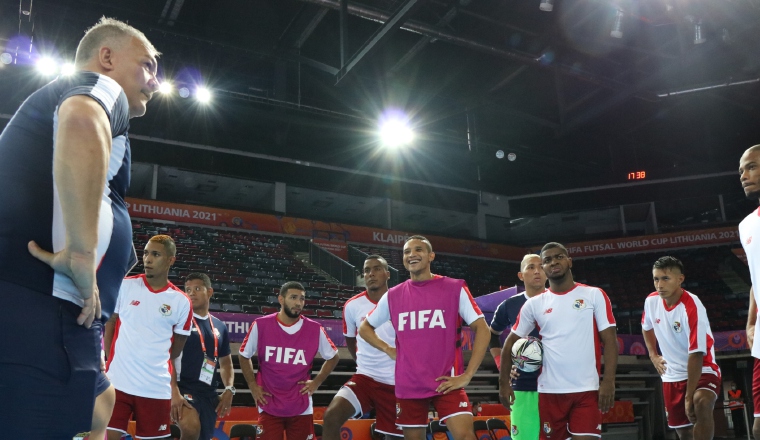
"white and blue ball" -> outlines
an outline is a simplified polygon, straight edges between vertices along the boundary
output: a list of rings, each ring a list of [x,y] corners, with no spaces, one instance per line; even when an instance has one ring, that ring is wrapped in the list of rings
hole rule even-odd
[[[512,357],[513,363],[520,371],[527,372],[535,372],[541,368],[543,360],[543,347],[541,341],[534,337],[520,338],[512,347]]]

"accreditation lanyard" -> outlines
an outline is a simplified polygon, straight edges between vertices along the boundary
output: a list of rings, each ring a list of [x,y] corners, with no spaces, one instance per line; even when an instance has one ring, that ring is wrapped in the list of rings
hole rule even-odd
[[[218,357],[218,341],[211,316],[209,315],[208,319],[212,331],[212,335],[214,340],[214,355],[213,360],[214,358],[215,362]],[[205,338],[199,326],[196,321],[195,317],[193,317],[193,323],[195,326],[200,338],[201,347],[205,357],[207,356],[205,342]]]

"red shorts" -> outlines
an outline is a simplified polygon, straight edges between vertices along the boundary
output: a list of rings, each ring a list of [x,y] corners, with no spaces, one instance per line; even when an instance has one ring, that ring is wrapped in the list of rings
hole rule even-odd
[[[429,422],[428,415],[431,402],[437,413],[440,421],[443,421],[448,418],[453,416],[465,414],[472,416],[472,406],[464,390],[460,389],[447,394],[421,399],[396,399],[396,425],[403,427],[427,427]]]
[[[687,380],[676,382],[663,382],[663,394],[668,426],[673,429],[687,427],[692,425],[686,414],[685,403],[685,397]],[[721,387],[721,378],[715,375],[703,372],[698,383],[697,390],[704,389],[709,390],[718,395]]]
[[[754,361],[753,373],[752,388],[754,415],[755,418],[760,418],[760,359],[755,358]]]
[[[354,374],[338,392],[337,395],[349,401],[354,407],[356,411],[356,416],[360,416],[374,408],[376,412],[376,431],[381,433],[390,435],[403,436],[403,431],[396,426],[395,401],[395,386],[379,382],[365,375],[359,374]]]
[[[283,440],[283,434],[286,434],[288,440],[312,440],[314,436],[313,416],[312,414],[287,417],[279,417],[270,415],[262,411],[259,415],[259,424],[260,430],[257,437],[258,440]]]
[[[130,395],[117,389],[115,403],[111,418],[108,424],[108,430],[119,431],[126,435],[130,418],[136,422],[136,433],[135,438],[161,438],[170,435],[171,399],[154,399]]]
[[[539,413],[541,425],[540,439],[545,440],[565,440],[575,435],[601,437],[602,414],[598,407],[598,391],[587,391],[585,392],[557,394],[539,393]]]

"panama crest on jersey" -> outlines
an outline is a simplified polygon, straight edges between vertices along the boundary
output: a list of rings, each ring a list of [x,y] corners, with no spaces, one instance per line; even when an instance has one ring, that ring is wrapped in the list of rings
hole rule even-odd
[[[577,310],[581,310],[585,309],[586,305],[584,299],[576,299],[573,305],[573,308]]]
[[[681,333],[682,329],[682,326],[680,322],[679,321],[675,321],[672,326],[673,330],[677,333]]]
[[[162,304],[159,309],[159,312],[164,316],[169,316],[172,314],[171,307],[170,305],[166,304]]]
[[[550,435],[552,431],[550,424],[548,422],[544,422],[543,425],[543,431],[548,435]]]
[[[516,425],[512,425],[511,434],[513,437],[518,435],[519,431],[518,432],[518,427]]]

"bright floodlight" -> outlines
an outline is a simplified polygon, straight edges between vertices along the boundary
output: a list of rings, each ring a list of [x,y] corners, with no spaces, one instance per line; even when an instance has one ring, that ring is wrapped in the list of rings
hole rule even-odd
[[[169,94],[172,92],[173,88],[172,84],[169,82],[165,81],[160,83],[159,88],[159,92],[162,94]]]
[[[73,63],[67,62],[68,63],[64,63],[61,67],[61,74],[65,76],[71,75],[75,73],[76,69]]]
[[[204,87],[199,87],[196,91],[196,98],[199,102],[204,103],[208,103],[211,99],[211,92],[207,89]]]
[[[39,72],[44,75],[47,76],[55,75],[58,70],[58,64],[52,58],[46,57],[42,57],[37,61],[36,66]]]
[[[411,143],[414,137],[413,130],[409,126],[406,120],[399,117],[390,117],[381,122],[379,131],[381,139],[384,145],[391,147],[397,147]]]

